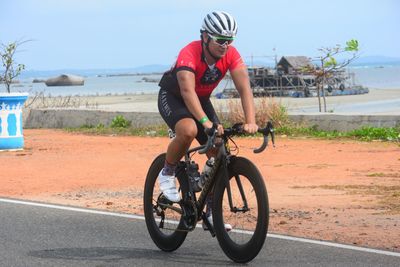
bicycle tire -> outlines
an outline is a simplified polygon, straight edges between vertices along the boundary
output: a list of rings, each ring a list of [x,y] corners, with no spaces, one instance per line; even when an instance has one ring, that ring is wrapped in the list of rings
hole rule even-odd
[[[238,176],[241,181],[242,186],[245,190],[249,189],[248,194],[245,193],[249,207],[251,203],[256,203],[257,207],[246,212],[232,212],[228,203],[226,189],[226,178],[224,176],[226,172],[222,171],[218,174],[218,179],[215,187],[213,205],[213,222],[217,238],[220,246],[226,255],[235,262],[244,263],[248,262],[257,256],[264,244],[268,230],[269,216],[269,208],[267,190],[262,176],[255,165],[246,158],[238,157],[232,157],[228,166],[228,175],[231,186],[232,196],[235,190],[234,185],[239,183],[233,177]],[[224,224],[231,222],[226,220],[231,215],[240,218],[241,216],[244,222],[241,225],[243,229],[238,229],[240,224],[233,225],[233,231],[226,232]],[[253,223],[248,221],[255,216],[253,213],[257,213],[257,217],[255,223],[254,231],[248,231],[245,227],[252,227]],[[240,244],[233,238],[241,235],[249,241]],[[254,190],[256,202],[250,200],[248,195],[253,193]]]
[[[188,232],[181,231],[177,231],[178,229],[182,229],[182,216],[180,216],[179,223],[172,224],[172,226],[176,226],[176,230],[172,230],[171,234],[166,234],[160,230],[160,228],[154,215],[155,215],[153,207],[154,203],[154,189],[157,184],[157,179],[159,173],[163,167],[165,159],[165,153],[160,155],[155,159],[151,165],[147,174],[144,189],[144,212],[146,225],[149,233],[152,239],[156,246],[162,250],[167,252],[171,252],[179,248],[185,240]]]

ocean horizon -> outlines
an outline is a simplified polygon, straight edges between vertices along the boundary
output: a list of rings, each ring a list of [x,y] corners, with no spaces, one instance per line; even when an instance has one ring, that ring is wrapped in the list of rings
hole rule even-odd
[[[28,92],[32,95],[42,93],[47,96],[84,96],[138,94],[153,94],[159,92],[158,81],[162,77],[162,72],[169,68],[162,65],[157,65],[153,70],[159,70],[149,73],[141,73],[133,71],[135,69],[102,69],[94,70],[90,69],[86,70],[60,70],[38,71],[30,70],[23,72],[19,78],[19,83],[14,84],[10,87],[12,92]],[[370,65],[349,67],[346,71],[354,73],[354,83],[372,89],[396,89],[400,90],[400,65],[395,64],[393,65]],[[52,87],[46,86],[44,82],[33,83],[34,78],[44,80],[51,77],[55,77],[62,74],[72,74],[82,76],[86,79],[83,86],[60,86]],[[214,93],[220,92],[225,88],[234,88],[232,81],[224,79],[220,83]],[[1,84],[0,87],[4,87],[0,91],[5,91],[4,85]]]

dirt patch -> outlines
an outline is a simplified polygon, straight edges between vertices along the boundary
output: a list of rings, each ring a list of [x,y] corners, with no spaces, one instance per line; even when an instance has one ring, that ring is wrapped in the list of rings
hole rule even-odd
[[[270,223],[270,232],[384,249],[400,252],[400,234],[400,145],[393,143],[295,139],[278,137],[276,149],[271,148],[260,154],[253,154],[252,149],[260,145],[261,140],[257,138],[236,139],[239,148],[239,155],[249,158],[257,165],[265,179],[269,194],[271,218]],[[155,156],[165,151],[169,141],[167,138],[148,137],[94,136],[68,133],[60,130],[25,130],[26,149],[19,152],[0,152],[0,158],[3,174],[0,183],[0,196],[124,212],[142,214],[142,191],[147,170]],[[197,157],[199,163],[204,162],[203,158]]]
[[[400,186],[396,186],[394,185],[390,186],[384,185],[376,185],[373,184],[369,185],[331,185],[309,186],[305,187],[297,186],[291,188],[302,189],[300,188],[318,189],[318,188],[322,189],[343,191],[347,194],[357,195],[365,197],[370,196],[375,196],[378,201],[377,202],[383,209],[382,214],[400,214]],[[378,176],[381,177],[392,177],[390,176]]]

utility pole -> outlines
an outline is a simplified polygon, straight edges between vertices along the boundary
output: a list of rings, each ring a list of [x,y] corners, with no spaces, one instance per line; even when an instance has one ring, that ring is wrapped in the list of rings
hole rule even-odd
[[[274,46],[272,50],[273,50],[274,54],[275,65],[275,69],[277,69],[277,62],[278,64],[277,60],[276,47]]]

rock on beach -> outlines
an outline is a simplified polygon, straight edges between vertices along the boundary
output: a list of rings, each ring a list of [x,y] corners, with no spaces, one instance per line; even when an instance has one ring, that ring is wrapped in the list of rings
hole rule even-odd
[[[59,76],[58,77],[50,78],[45,81],[45,84],[48,86],[79,86],[84,85],[84,78],[79,76],[67,74],[63,74]]]

